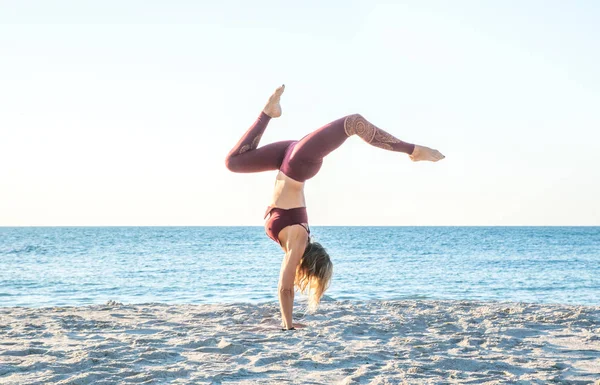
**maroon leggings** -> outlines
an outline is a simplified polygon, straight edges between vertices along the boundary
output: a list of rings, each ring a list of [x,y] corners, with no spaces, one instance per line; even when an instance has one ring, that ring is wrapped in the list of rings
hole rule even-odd
[[[299,141],[281,141],[258,147],[259,142],[271,118],[263,112],[226,157],[226,167],[233,172],[248,173],[279,169],[290,178],[302,182],[315,176],[321,167],[323,158],[341,145],[349,136],[357,135],[370,144],[388,150],[412,154],[415,145],[401,141],[370,123],[359,114],[350,115],[334,121],[307,135]]]

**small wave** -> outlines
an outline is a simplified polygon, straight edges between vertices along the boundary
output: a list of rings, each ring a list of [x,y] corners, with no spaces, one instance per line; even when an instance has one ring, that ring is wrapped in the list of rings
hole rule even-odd
[[[7,255],[30,254],[39,254],[43,255],[47,253],[49,251],[48,250],[40,246],[32,245],[26,245],[26,246],[19,248],[13,248],[6,251],[0,251],[0,255],[2,254]]]
[[[422,300],[433,299],[433,297],[429,295],[415,294],[413,295],[406,295],[394,296],[393,298],[389,299],[393,301],[398,300],[398,301],[405,300]]]

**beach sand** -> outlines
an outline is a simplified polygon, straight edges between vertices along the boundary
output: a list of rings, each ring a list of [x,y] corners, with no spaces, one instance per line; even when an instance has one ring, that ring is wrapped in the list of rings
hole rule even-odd
[[[531,383],[600,384],[600,307],[464,301],[330,301],[323,302],[316,314],[303,314],[305,304],[296,305],[296,320],[307,324],[306,328],[290,332],[279,331],[278,304],[174,305],[154,304],[124,305],[111,301],[107,304],[82,307],[24,308],[0,308],[0,384],[216,384],[225,383],[252,384],[446,384],[457,383],[472,384]]]

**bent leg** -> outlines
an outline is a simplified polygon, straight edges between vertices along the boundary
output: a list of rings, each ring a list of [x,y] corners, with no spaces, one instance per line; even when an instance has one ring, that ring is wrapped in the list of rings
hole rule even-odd
[[[229,153],[226,158],[231,158],[257,148],[261,138],[271,118],[271,117],[262,112],[257,119],[250,127],[247,131]]]
[[[290,144],[291,144],[295,141],[282,141],[269,144],[256,149],[248,150],[240,154],[234,156],[228,155],[226,159],[226,166],[230,171],[240,173],[249,173],[260,172],[279,169],[285,155],[285,153]]]
[[[228,154],[225,160],[226,166],[230,171],[244,173],[259,172],[278,169],[285,154],[285,151],[292,141],[279,142],[270,144],[257,149],[261,138],[271,118],[262,111],[260,115],[257,119]]]

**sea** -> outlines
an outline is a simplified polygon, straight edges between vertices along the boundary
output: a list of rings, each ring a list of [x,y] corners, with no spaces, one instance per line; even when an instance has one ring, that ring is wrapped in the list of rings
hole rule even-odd
[[[279,246],[265,236],[263,227],[0,227],[0,307],[80,306],[115,301],[122,303],[214,304],[219,303],[259,303],[277,301],[277,284],[283,253]],[[313,239],[326,246],[334,265],[334,274],[326,296],[334,300],[398,300],[404,299],[500,301],[600,305],[600,227],[342,227],[312,226]]]

